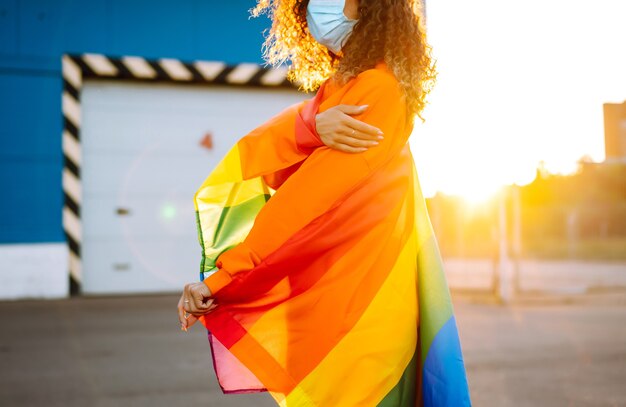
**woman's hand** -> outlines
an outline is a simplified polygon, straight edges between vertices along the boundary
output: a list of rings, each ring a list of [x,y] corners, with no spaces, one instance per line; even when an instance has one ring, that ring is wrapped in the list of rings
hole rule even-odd
[[[316,130],[322,142],[326,145],[330,147],[341,151],[355,153],[365,151],[369,148],[378,144],[378,140],[383,138],[382,131],[377,128],[352,117],[349,115],[363,113],[366,109],[368,105],[358,106],[341,104],[328,109],[321,113],[317,114],[315,118]]]
[[[202,282],[195,283],[185,284],[183,292],[177,306],[178,310],[178,315],[182,330],[186,331],[190,327],[197,321],[199,316],[207,313],[213,310],[217,305],[211,297],[212,294],[207,285]]]

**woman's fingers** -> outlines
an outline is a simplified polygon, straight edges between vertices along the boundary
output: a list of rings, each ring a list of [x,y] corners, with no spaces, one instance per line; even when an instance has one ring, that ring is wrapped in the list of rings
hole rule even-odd
[[[203,315],[210,311],[212,309],[211,306],[215,304],[211,304],[208,307],[201,310],[196,310],[186,311],[191,315],[198,316]]]
[[[368,105],[348,105],[340,104],[316,115],[316,129],[323,143],[330,147],[344,152],[355,153],[366,151],[368,148],[376,146],[383,137],[382,132],[376,127],[350,116],[364,113],[367,109]]]
[[[212,303],[208,308],[206,311],[197,315],[192,314],[188,314],[187,321],[187,329],[194,325],[199,319],[200,316],[208,314],[216,308],[218,304],[214,303]]]
[[[192,314],[203,314],[213,302],[215,300],[209,296],[211,295],[209,288],[202,282],[198,282],[185,285],[185,289],[186,299],[190,301],[185,304],[185,309]]]
[[[375,140],[370,140],[357,138],[358,132],[352,133],[352,129],[343,127],[333,138],[333,142],[339,145],[342,145],[349,148],[356,149],[356,151],[363,151],[371,147],[375,146],[379,144],[379,142]]]
[[[376,127],[357,119],[350,116],[350,114],[361,113],[365,110],[361,111],[348,111],[347,112],[345,108],[341,110],[344,112],[343,123],[351,129],[355,130],[354,136],[361,139],[370,140],[375,140],[382,139],[383,134],[381,130]]]
[[[178,314],[179,321],[181,325],[181,329],[186,330],[187,328],[187,320],[185,317],[184,301],[185,297],[184,292],[183,292],[177,306]]]
[[[193,293],[191,292],[191,288],[194,284],[189,283],[184,286],[184,292],[185,300],[183,305],[185,310],[189,313],[193,313],[197,311],[196,309],[196,305],[195,300],[193,297]]]
[[[204,312],[199,312],[196,308],[195,302],[192,290],[194,284],[186,284],[183,290],[183,294],[181,298],[182,304],[183,313],[182,320],[182,329],[187,331],[190,326],[189,319],[192,315],[197,316],[201,315]]]
[[[340,143],[345,144],[352,147],[367,147],[367,148],[375,146],[379,144],[379,142],[375,140],[368,140],[357,138],[358,134],[354,132],[354,136],[351,132],[345,132],[336,137],[336,141]]]
[[[205,291],[196,284],[186,284],[177,305],[178,316],[182,331],[186,331],[197,321],[200,316],[208,313],[215,309],[218,304],[214,303],[214,298],[207,298],[205,294],[210,293],[207,286],[207,291]],[[199,304],[196,297],[200,298]]]
[[[197,316],[190,314],[189,313],[187,320],[187,328],[189,328],[195,324],[196,321],[197,323],[198,318]]]
[[[375,127],[371,126],[370,125],[359,120],[348,116],[345,123],[350,129],[350,131],[354,130],[353,136],[365,140],[381,140],[384,136],[382,132]]]
[[[362,148],[367,148],[375,146],[379,144],[379,140],[384,136],[379,136],[376,132],[379,130],[372,130],[368,128],[364,128],[364,126],[376,129],[376,128],[360,121],[347,116],[348,120],[345,125],[340,128],[334,138],[334,142],[343,144],[349,147]]]
[[[351,153],[357,153],[362,152],[367,150],[367,148],[365,147],[351,147],[350,145],[344,144],[340,142],[334,142],[329,146],[332,148],[341,151]]]
[[[215,309],[218,305],[219,304],[213,303],[207,308],[208,309],[201,313],[195,314],[187,314],[189,315],[187,319],[188,323],[188,327],[192,326],[194,323],[198,321],[200,316],[205,315],[209,313]]]
[[[208,287],[202,282],[190,283],[185,285],[183,293],[184,298],[183,301],[183,309],[188,313],[197,316],[204,314],[208,311],[215,300],[214,298],[210,297],[211,293]]]

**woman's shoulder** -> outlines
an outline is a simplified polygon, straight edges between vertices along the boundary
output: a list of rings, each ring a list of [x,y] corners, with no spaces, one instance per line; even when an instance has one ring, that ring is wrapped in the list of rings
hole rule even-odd
[[[333,94],[349,95],[353,96],[357,94],[359,99],[368,98],[368,99],[385,97],[396,98],[403,98],[403,93],[400,84],[393,72],[389,69],[385,63],[381,61],[371,68],[362,71],[353,77],[346,83],[342,85],[338,84],[333,76],[325,82],[325,87],[323,100],[325,100]]]
[[[400,84],[396,77],[386,64],[386,63],[382,61],[377,63],[375,67],[362,71],[354,78],[357,85],[357,83],[362,87],[366,87],[371,89],[383,91],[386,93],[393,93],[402,94]]]
[[[357,77],[374,77],[378,78],[382,80],[393,81],[398,82],[395,76],[391,70],[385,62],[381,60],[381,61],[377,62],[374,67],[364,70],[357,75]]]

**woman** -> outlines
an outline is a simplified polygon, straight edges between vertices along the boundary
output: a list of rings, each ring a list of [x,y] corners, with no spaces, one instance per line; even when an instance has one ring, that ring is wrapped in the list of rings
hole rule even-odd
[[[268,391],[280,406],[466,406],[471,405],[454,316],[437,246],[408,143],[415,115],[420,116],[435,73],[416,0],[261,0],[252,14],[269,11],[274,19],[264,55],[272,64],[291,60],[290,79],[300,82],[304,90],[319,88],[315,97],[287,108],[239,140],[206,179],[195,196],[199,236],[203,249],[200,282],[187,284],[178,304],[179,320],[184,331],[199,320],[207,329],[217,379],[224,393]],[[379,131],[385,136],[375,144]]]

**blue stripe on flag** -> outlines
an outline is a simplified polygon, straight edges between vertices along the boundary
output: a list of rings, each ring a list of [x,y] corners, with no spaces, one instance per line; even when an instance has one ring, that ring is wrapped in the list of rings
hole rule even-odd
[[[469,391],[460,343],[454,314],[442,327],[432,342],[424,364],[423,385],[423,398],[425,407],[433,407],[452,406],[456,407],[471,406]]]

